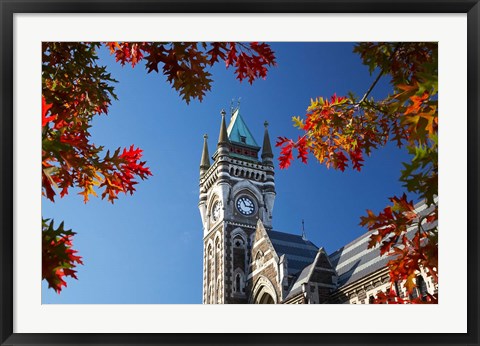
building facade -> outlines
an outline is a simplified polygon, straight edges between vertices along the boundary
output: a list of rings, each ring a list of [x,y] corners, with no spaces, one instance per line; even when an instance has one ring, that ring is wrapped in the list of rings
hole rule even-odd
[[[226,124],[226,114],[223,110],[220,131],[215,151],[211,160],[205,134],[200,166],[200,192],[199,207],[203,228],[203,304],[307,304],[336,303],[369,304],[379,292],[390,288],[386,256],[380,256],[379,248],[367,249],[370,232],[363,235],[330,255],[321,247],[315,245],[303,236],[275,231],[272,227],[273,209],[276,196],[272,147],[266,122],[262,147],[259,147],[238,109],[231,112],[228,128]],[[423,296],[436,293],[437,287],[423,272],[417,277],[419,289],[413,294]],[[399,283],[396,287],[399,296],[406,296]]]

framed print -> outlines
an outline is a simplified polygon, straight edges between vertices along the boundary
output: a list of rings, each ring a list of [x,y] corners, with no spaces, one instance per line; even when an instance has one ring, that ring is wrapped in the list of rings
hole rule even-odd
[[[429,344],[478,345],[478,163],[479,1],[370,2],[358,1],[269,2],[181,1],[118,2],[2,1],[1,102],[2,106],[1,207],[1,345],[32,344]]]

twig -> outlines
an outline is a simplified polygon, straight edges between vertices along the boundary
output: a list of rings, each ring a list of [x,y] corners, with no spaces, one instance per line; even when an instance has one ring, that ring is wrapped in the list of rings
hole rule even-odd
[[[378,82],[383,75],[385,71],[386,70],[382,69],[371,86],[369,88],[362,98],[356,105],[359,105],[363,103],[367,98]],[[390,60],[394,60],[393,59],[400,46],[400,43],[397,43],[393,52],[391,56]]]

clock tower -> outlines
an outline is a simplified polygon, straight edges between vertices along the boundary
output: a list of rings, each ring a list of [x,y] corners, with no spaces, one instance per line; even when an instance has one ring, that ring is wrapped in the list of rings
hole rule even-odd
[[[248,303],[250,293],[247,278],[251,270],[251,252],[257,224],[260,220],[268,231],[272,226],[272,213],[275,197],[275,193],[273,155],[268,132],[268,123],[265,122],[265,129],[262,148],[256,142],[240,113],[240,108],[233,111],[227,128],[225,111],[221,112],[220,132],[212,164],[210,160],[206,135],[205,134],[200,167],[200,195],[199,206],[203,228],[204,251],[203,256],[203,304],[212,304]],[[259,151],[263,149],[259,160]]]

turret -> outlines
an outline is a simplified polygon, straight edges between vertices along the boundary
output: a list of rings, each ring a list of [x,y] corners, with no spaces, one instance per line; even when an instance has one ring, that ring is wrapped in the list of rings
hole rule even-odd
[[[208,146],[207,142],[208,136],[206,133],[204,136],[204,141],[201,159],[200,166],[200,193],[199,204],[198,204],[204,230],[206,225],[206,212],[207,192],[205,187],[202,183],[202,179],[204,175],[210,167],[210,160],[208,150]]]
[[[228,202],[228,198],[230,191],[231,186],[230,185],[229,164],[229,160],[228,156],[230,151],[230,143],[227,130],[225,119],[226,112],[222,108],[221,114],[222,118],[221,123],[219,136],[217,146],[217,150],[214,155],[214,159],[216,163],[216,167],[218,179],[218,186],[219,190],[218,192],[223,202],[222,207],[223,211],[225,211],[226,205]]]
[[[264,124],[265,127],[263,143],[262,152],[261,156],[263,165],[267,166],[266,167],[266,180],[264,190],[264,196],[266,212],[266,216],[264,222],[267,227],[272,227],[272,213],[276,194],[275,190],[273,154],[268,131],[268,123],[266,120]]]

